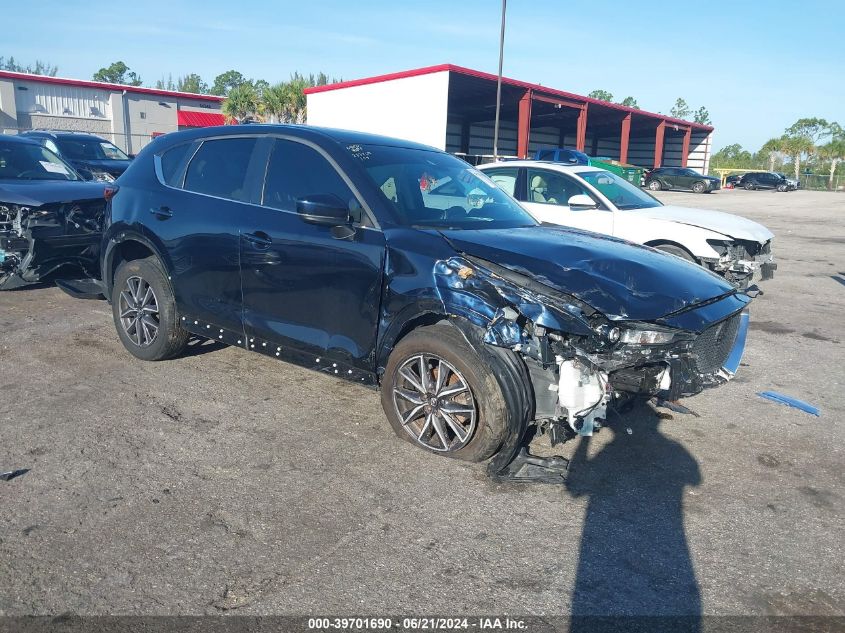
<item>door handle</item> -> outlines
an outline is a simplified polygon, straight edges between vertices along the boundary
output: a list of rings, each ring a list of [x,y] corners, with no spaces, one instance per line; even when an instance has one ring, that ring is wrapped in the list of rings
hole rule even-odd
[[[162,220],[171,218],[173,215],[172,210],[166,206],[162,206],[158,208],[151,208],[149,212],[158,218],[158,219]]]
[[[254,246],[259,249],[266,249],[270,247],[272,243],[271,237],[262,231],[255,231],[257,232],[244,234],[245,240]]]

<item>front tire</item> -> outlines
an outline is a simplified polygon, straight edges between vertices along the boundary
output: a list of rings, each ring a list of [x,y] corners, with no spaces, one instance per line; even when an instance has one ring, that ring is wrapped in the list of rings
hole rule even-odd
[[[692,189],[693,192],[699,194],[704,193],[704,192],[706,188],[704,183],[700,182],[697,182],[693,184]]]
[[[661,183],[657,180],[652,180],[647,183],[647,185],[648,189],[652,191],[659,191],[663,188],[662,187]]]
[[[755,188],[754,184],[749,182],[744,185],[744,188],[749,191],[751,191],[755,189]]]
[[[505,440],[511,413],[503,388],[485,356],[468,343],[458,328],[444,321],[435,325],[418,328],[399,341],[389,357],[381,385],[382,406],[395,433],[400,437],[423,449],[449,457],[472,462],[481,462],[493,456]]]
[[[692,254],[682,247],[670,244],[660,244],[653,247],[663,252],[671,254],[686,260],[692,263],[697,263]]]
[[[179,325],[173,290],[162,267],[155,256],[121,263],[116,272],[111,296],[114,321],[118,335],[125,348],[133,355],[141,360],[156,361],[171,358],[181,353],[187,345],[189,333]]]

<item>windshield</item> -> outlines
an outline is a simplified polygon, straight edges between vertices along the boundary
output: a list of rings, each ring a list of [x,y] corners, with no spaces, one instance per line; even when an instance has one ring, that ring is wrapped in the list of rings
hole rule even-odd
[[[95,139],[66,139],[64,138],[57,142],[62,153],[68,158],[74,160],[130,160],[128,156],[121,150],[107,141]]]
[[[0,142],[0,180],[54,180],[75,181],[80,179],[74,170],[70,166],[49,150],[34,143],[10,142]]]
[[[587,171],[577,173],[580,177],[599,191],[606,197],[620,210],[628,210],[658,207],[663,205],[657,199],[614,173],[606,171]]]
[[[510,197],[485,175],[458,158],[441,152],[396,147],[354,144],[347,147],[353,157],[361,162],[369,176],[392,207],[401,225],[425,228],[446,228],[455,229],[512,228],[523,226],[536,226],[537,222]]]

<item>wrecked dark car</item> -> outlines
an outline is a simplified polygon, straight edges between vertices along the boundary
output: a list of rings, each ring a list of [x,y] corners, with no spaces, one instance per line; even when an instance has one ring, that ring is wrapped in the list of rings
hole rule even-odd
[[[488,470],[496,478],[549,481],[560,477],[561,459],[534,457],[521,447],[530,423],[557,442],[592,432],[615,401],[657,395],[671,401],[732,378],[745,344],[747,296],[713,273],[647,247],[571,229],[543,227],[482,173],[442,151],[394,139],[312,127],[264,125],[201,129],[170,134],[151,142],[107,194],[110,198],[102,249],[102,290],[111,302],[117,333],[128,351],[140,359],[163,360],[183,352],[190,335],[198,335],[379,389],[386,416],[398,436],[434,453],[477,462],[491,459]],[[438,197],[449,184],[448,206]]]
[[[131,162],[131,157],[109,141],[93,134],[83,132],[40,130],[33,130],[21,133],[25,137],[34,140],[51,150],[58,156],[72,165],[85,180],[94,180],[106,182],[112,182],[123,173]]]
[[[0,290],[7,290],[42,281],[59,273],[87,277],[96,273],[105,205],[103,184],[84,182],[77,172],[48,149],[33,141],[4,135],[0,140]]]

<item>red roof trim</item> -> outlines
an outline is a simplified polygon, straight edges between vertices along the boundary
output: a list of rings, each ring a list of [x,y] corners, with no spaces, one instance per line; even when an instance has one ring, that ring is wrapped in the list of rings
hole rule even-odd
[[[101,82],[70,79],[6,71],[0,71],[0,78],[14,79],[37,82],[99,89],[111,91],[124,91],[135,93],[176,98],[183,98],[204,101],[223,102],[225,97],[213,95],[205,95],[124,85]]]
[[[177,111],[177,123],[179,126],[196,127],[206,127],[226,125],[226,117],[223,113],[201,112],[182,110]]]
[[[305,89],[305,94],[312,94],[351,87],[385,82],[405,78],[447,71],[497,82],[497,75],[451,64],[441,64],[426,67],[326,85],[313,87]],[[631,108],[618,104],[610,103],[585,96],[549,88],[541,85],[503,77],[502,83],[564,98],[573,99],[586,103],[665,121],[670,124],[712,131],[713,127],[642,110]]]

